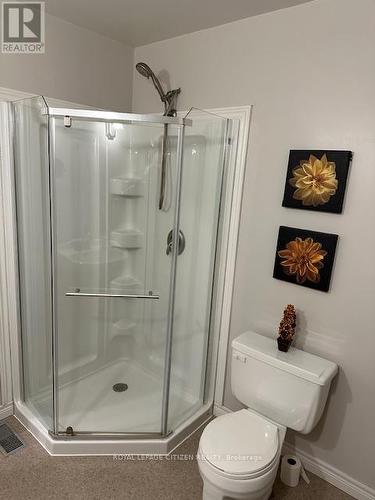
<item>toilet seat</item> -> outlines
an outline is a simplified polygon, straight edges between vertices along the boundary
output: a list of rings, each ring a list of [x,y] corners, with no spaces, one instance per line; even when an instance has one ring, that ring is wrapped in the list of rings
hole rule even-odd
[[[278,432],[278,427],[260,416],[248,410],[240,410],[240,411],[224,415],[212,421],[204,430],[201,437],[199,451],[201,458],[212,465],[218,474],[235,479],[247,479],[264,474],[273,467],[275,462],[278,458],[279,441]]]

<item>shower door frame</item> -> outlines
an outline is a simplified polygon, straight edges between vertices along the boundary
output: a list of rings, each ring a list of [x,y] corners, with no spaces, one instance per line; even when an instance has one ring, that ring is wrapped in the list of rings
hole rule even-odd
[[[183,162],[183,146],[185,130],[185,126],[192,126],[192,120],[181,117],[170,117],[158,115],[146,115],[71,108],[49,107],[46,102],[46,107],[42,110],[42,115],[47,115],[48,122],[48,162],[50,243],[52,324],[51,328],[52,332],[53,402],[53,429],[49,429],[49,433],[55,440],[90,439],[114,439],[118,438],[141,439],[164,438],[169,435],[168,424],[169,398],[172,355],[172,344],[178,248],[177,241],[172,239],[172,247],[166,338],[163,381],[163,395],[161,403],[161,432],[114,432],[74,431],[74,435],[59,431],[58,376],[58,333],[57,329],[56,284],[55,278],[57,274],[56,258],[55,195],[55,167],[54,160],[55,138],[55,119],[64,119],[64,125],[69,128],[73,120],[110,123],[135,124],[149,124],[176,125],[178,130],[176,160],[176,190],[174,204],[175,209],[172,235],[179,235],[181,185]],[[134,296],[124,297],[126,299],[155,299],[155,296]],[[99,294],[109,298],[116,295],[108,294]],[[78,296],[86,296],[82,292]]]

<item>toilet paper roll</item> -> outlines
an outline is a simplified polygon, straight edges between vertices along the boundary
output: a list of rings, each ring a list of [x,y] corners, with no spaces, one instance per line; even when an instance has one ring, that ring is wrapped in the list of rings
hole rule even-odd
[[[306,482],[309,483],[309,480],[303,468],[302,464],[300,460],[297,456],[291,455],[285,455],[282,459],[281,466],[281,470],[280,477],[282,482],[288,486],[293,487],[297,486],[301,475]]]

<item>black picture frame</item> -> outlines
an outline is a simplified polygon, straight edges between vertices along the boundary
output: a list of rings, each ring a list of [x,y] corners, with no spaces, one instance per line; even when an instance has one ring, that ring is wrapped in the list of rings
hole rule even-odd
[[[338,235],[284,226],[280,226],[278,235],[273,276],[276,279],[322,291],[328,292],[330,285],[332,272],[338,239]],[[313,243],[311,245],[309,238],[311,238]],[[307,261],[309,265],[304,267]],[[319,276],[316,280],[316,272]]]
[[[337,150],[290,150],[282,205],[283,207],[334,213],[342,213],[343,206],[349,170],[353,154],[351,151]],[[310,159],[312,158],[318,160],[320,164]],[[314,179],[314,172],[316,175]]]

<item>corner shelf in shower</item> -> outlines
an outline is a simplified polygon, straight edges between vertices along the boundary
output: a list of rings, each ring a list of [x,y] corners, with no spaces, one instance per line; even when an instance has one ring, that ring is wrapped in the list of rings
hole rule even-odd
[[[114,178],[110,180],[110,190],[111,194],[129,197],[140,197],[144,196],[144,181],[139,178]]]
[[[143,292],[143,284],[138,280],[132,276],[127,275],[121,276],[114,278],[111,282],[111,289],[115,290],[119,290],[123,293],[134,293],[134,294]]]
[[[110,237],[110,242],[112,247],[122,248],[127,249],[135,249],[142,248],[144,241],[144,237],[143,233],[137,230],[116,230],[111,232]]]
[[[132,336],[135,333],[136,323],[130,320],[128,320],[124,318],[119,320],[111,325],[109,333],[110,340],[116,337]]]
[[[123,262],[124,257],[123,252],[114,248],[108,248],[105,246],[100,244],[100,242],[95,240],[91,241],[77,239],[70,241],[61,245],[57,248],[58,255],[71,262],[72,264],[93,266],[94,265],[105,265],[119,262]]]

